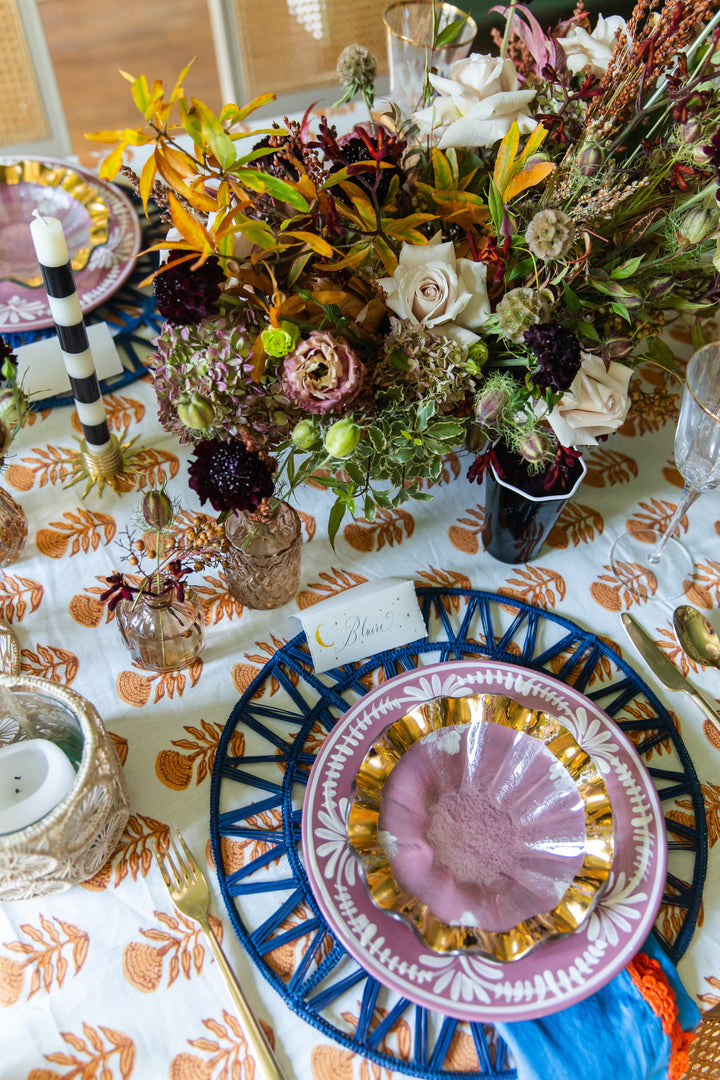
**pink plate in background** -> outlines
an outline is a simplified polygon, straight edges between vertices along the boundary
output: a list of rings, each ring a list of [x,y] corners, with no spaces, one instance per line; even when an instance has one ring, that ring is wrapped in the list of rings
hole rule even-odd
[[[2,186],[0,193],[0,224],[3,232],[2,279],[0,283],[0,334],[23,333],[52,326],[53,322],[43,284],[32,286],[12,278],[13,261],[17,263],[19,276],[26,278],[34,268],[39,273],[29,233],[29,222],[35,204],[43,212],[64,222],[71,259],[77,249],[87,246],[90,220],[85,207],[73,199],[61,188],[20,183]],[[97,189],[109,212],[107,242],[93,247],[84,269],[74,271],[82,312],[91,311],[110,297],[125,281],[132,271],[141,243],[140,223],[130,200],[117,186],[99,179],[90,172],[69,163],[42,158],[44,164],[58,166],[64,165]],[[0,158],[0,164],[7,166],[19,158]]]
[[[347,950],[372,976],[417,1004],[467,1021],[508,1021],[541,1017],[579,1002],[610,981],[638,952],[651,928],[660,905],[666,873],[666,850],[662,810],[654,785],[634,747],[609,717],[588,698],[547,674],[500,662],[469,660],[422,667],[389,680],[360,699],[340,720],[323,744],[310,775],[303,808],[302,841],[305,865],[312,891],[331,929]],[[574,933],[550,940],[521,959],[505,964],[475,955],[434,953],[418,939],[411,928],[374,905],[347,836],[347,819],[355,778],[367,750],[383,731],[414,706],[434,698],[499,692],[558,718],[595,762],[607,785],[614,816],[616,855],[606,889],[589,918]]]

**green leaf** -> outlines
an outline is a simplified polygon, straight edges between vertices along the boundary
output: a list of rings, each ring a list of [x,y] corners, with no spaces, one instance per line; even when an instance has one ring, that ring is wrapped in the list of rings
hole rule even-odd
[[[198,115],[203,136],[210,150],[223,170],[228,170],[236,161],[236,152],[234,143],[226,133],[218,117],[202,102],[193,97],[192,104],[194,109]]]
[[[648,351],[659,364],[668,370],[672,370],[676,367],[675,354],[668,344],[659,337],[651,339],[648,347]],[[693,341],[694,348],[700,347],[695,345]],[[693,335],[695,328],[693,327]]]
[[[295,209],[305,213],[309,210],[309,206],[304,196],[291,184],[273,176],[250,169],[241,168],[233,172],[240,183],[247,188],[258,193],[267,193],[280,200],[288,203]]]
[[[423,404],[418,411],[416,424],[415,426],[417,431],[421,432],[425,430],[431,417],[435,414],[435,403],[431,400],[423,403]]]
[[[452,421],[441,421],[429,425],[427,429],[427,435],[436,439],[459,440],[463,434],[463,427],[459,423]]]
[[[368,522],[373,523],[376,517],[376,504],[372,494],[369,492],[364,501],[364,516]]]
[[[262,221],[254,221],[246,218],[239,225],[239,230],[245,238],[254,244],[264,249],[271,249],[276,247],[276,241],[272,231],[266,223]]]
[[[581,310],[581,304],[580,299],[575,291],[565,282],[563,285],[565,299],[567,306],[571,313],[576,314]]]
[[[611,271],[610,278],[615,279],[622,279],[630,277],[635,274],[643,259],[644,255],[640,255],[626,261]]]
[[[369,425],[366,429],[366,433],[373,448],[376,452],[381,452],[385,450],[387,444],[385,437],[380,429],[375,425]]]
[[[363,471],[356,462],[345,460],[344,463],[344,468],[356,488],[361,488],[365,486],[366,477]]]
[[[460,34],[467,21],[467,17],[461,20],[456,20],[444,27],[442,31],[435,37],[433,46],[435,49],[444,47],[452,43]]]
[[[632,320],[629,311],[625,305],[617,301],[612,301],[610,306],[614,313],[621,317],[630,324],[632,325]]]
[[[429,492],[425,492],[418,490],[410,489],[408,492],[410,498],[416,501],[428,502],[432,500],[434,496]]]
[[[700,320],[696,319],[693,323],[691,331],[691,342],[694,350],[696,351],[705,345],[708,340],[704,332]]]
[[[596,342],[600,342],[600,338],[598,332],[593,324],[582,320],[578,328],[579,333]]]
[[[500,235],[502,225],[504,210],[504,206],[501,194],[491,177],[488,198],[488,205],[495,230],[497,235]]]
[[[132,97],[138,109],[144,115],[150,103],[150,93],[146,77],[143,74],[133,81],[131,88]]]
[[[347,508],[345,501],[339,496],[336,500],[331,509],[328,520],[328,537],[332,548],[335,549],[334,541]]]

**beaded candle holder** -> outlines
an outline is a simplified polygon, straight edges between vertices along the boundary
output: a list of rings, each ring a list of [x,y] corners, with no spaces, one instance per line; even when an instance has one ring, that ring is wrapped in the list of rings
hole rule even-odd
[[[29,740],[46,740],[58,746],[76,770],[74,782],[62,800],[39,819],[18,830],[0,835],[0,900],[13,900],[62,892],[94,875],[111,855],[120,839],[129,815],[129,804],[126,784],[116,749],[95,708],[75,691],[39,677],[0,674],[0,749]]]

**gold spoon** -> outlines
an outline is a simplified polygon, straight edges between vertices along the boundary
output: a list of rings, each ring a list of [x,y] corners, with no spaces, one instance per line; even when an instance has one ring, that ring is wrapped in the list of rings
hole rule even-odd
[[[681,605],[673,612],[673,619],[676,635],[682,648],[692,660],[703,666],[713,666],[720,667],[720,639],[710,623],[698,609],[688,605]]]

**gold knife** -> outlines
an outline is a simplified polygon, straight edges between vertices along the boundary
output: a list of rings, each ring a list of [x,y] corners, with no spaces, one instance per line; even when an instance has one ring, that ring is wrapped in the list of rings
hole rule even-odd
[[[668,689],[686,693],[701,707],[715,727],[720,731],[720,715],[715,705],[702,692],[698,690],[682,675],[641,625],[628,613],[622,613],[621,618],[626,631],[635,646],[652,671]]]

